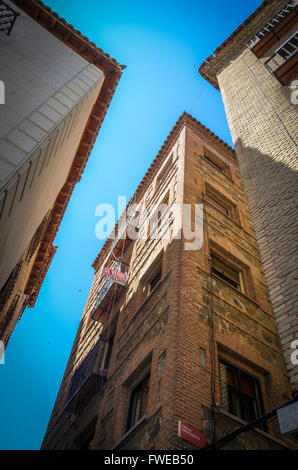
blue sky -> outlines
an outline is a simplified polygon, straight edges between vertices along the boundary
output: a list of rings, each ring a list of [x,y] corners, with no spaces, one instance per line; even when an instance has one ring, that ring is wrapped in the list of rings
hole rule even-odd
[[[6,351],[6,363],[0,367],[0,449],[39,449],[44,435],[93,278],[92,263],[103,243],[95,237],[95,209],[99,203],[116,203],[118,195],[125,195],[129,199],[179,116],[185,109],[228,143],[232,143],[220,94],[197,73],[198,66],[261,4],[261,0],[238,1],[234,0],[208,2],[201,0],[175,0],[125,1],[77,0],[45,0],[46,4],[120,63],[126,66],[81,181],[76,187],[55,241],[59,247],[34,308],[25,311],[12,336]]]

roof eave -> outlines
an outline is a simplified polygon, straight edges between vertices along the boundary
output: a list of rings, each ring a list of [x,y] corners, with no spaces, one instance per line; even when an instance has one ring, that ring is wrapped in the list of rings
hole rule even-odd
[[[38,0],[11,0],[13,3],[47,30],[89,62],[92,63],[99,68],[105,73],[110,73],[117,70],[118,71],[124,69],[126,66],[120,64],[108,54],[98,47],[85,36],[84,36],[76,29],[48,7]]]
[[[262,4],[240,25],[238,27],[222,44],[215,49],[214,54],[205,59],[202,63],[198,69],[199,74],[206,80],[215,88],[220,91],[217,79],[216,74],[211,68],[214,69],[219,55],[223,56],[223,52],[234,40],[238,41],[239,35],[247,26],[250,23],[269,5],[275,1],[273,0],[264,0]],[[224,66],[221,64],[221,68]],[[286,3],[286,0],[283,2]]]

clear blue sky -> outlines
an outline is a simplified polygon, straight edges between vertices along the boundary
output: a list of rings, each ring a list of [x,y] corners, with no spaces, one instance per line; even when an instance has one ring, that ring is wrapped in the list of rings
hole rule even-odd
[[[46,4],[119,62],[126,66],[81,181],[76,187],[55,241],[59,247],[34,308],[26,310],[13,333],[6,352],[6,364],[0,366],[0,449],[39,449],[47,426],[93,277],[92,263],[103,243],[95,237],[95,207],[102,202],[116,204],[117,194],[131,196],[177,119],[184,110],[190,113],[232,146],[220,93],[200,77],[197,71],[199,65],[261,4],[261,0],[251,0],[244,2],[237,0],[183,0],[118,1],[84,0],[45,0]]]

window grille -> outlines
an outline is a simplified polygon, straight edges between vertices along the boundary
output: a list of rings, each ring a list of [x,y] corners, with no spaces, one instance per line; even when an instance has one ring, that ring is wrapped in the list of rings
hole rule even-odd
[[[275,52],[265,63],[265,65],[270,72],[273,73],[277,71],[283,64],[287,62],[297,53],[298,49],[298,32],[296,32],[285,42],[278,48]]]
[[[127,431],[132,427],[146,414],[147,410],[149,390],[150,373],[145,376],[145,377],[133,390],[131,394],[129,410],[127,425]]]
[[[246,43],[246,46],[250,49],[251,49],[269,34],[277,26],[295,9],[296,5],[297,2],[293,0],[293,1],[287,3],[284,8],[283,8],[264,26]]]

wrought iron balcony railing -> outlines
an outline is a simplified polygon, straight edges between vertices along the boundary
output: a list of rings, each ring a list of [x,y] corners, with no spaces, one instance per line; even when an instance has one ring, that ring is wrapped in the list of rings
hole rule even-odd
[[[107,315],[112,306],[119,298],[121,294],[122,294],[126,287],[128,276],[127,271],[128,267],[127,263],[119,262],[113,266],[105,268],[104,273],[104,281],[97,295],[96,301],[94,306],[92,312],[91,316],[93,320],[104,322]],[[124,269],[122,272],[123,267],[124,265]]]
[[[246,44],[248,48],[253,50],[259,57],[265,51],[259,46],[263,46],[259,43],[267,42],[266,50],[271,47],[270,38],[275,36],[276,40],[281,39],[281,35],[285,33],[285,27],[287,30],[293,26],[297,20],[297,15],[295,10],[297,10],[297,0],[292,0],[285,5],[277,14],[254,35]]]
[[[68,395],[68,399],[65,408],[65,410],[75,414],[79,413],[102,388],[106,381],[107,371],[106,369],[101,368],[106,348],[107,342],[101,337],[94,347],[75,371],[72,377],[70,389]]]
[[[18,15],[18,13],[16,12],[4,2],[0,0],[0,32],[4,32],[5,34],[9,35],[12,29],[16,19]]]
[[[298,32],[296,32],[283,44],[278,48],[275,52],[265,63],[265,65],[269,71],[277,77],[281,82],[281,83],[286,84],[298,71],[297,57],[298,47]]]

